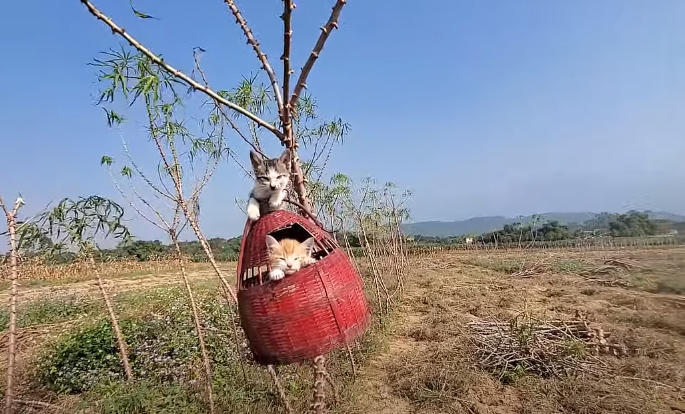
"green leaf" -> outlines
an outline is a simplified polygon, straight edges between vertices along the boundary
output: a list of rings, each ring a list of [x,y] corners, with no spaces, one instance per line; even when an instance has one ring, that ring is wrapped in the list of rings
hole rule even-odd
[[[124,122],[124,117],[120,115],[112,110],[108,110],[107,108],[103,108],[104,112],[106,113],[108,126],[111,127],[116,124],[117,125],[119,125]],[[112,100],[113,98],[113,93],[112,95]]]
[[[110,166],[112,165],[114,161],[113,158],[107,155],[103,155],[101,159],[101,166],[103,165]]]
[[[132,169],[128,166],[124,166],[121,171],[120,174],[125,177],[130,178],[132,177],[133,173]]]
[[[133,7],[133,0],[130,0],[130,5],[131,9],[137,17],[145,19],[158,19],[150,15],[140,12]]]

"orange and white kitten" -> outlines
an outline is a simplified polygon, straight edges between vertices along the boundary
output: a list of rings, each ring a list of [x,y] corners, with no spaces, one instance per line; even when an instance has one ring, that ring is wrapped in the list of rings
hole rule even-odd
[[[315,244],[315,239],[311,237],[301,243],[296,240],[290,239],[283,239],[279,241],[270,235],[266,235],[266,242],[269,255],[269,262],[271,269],[268,276],[272,280],[279,280],[287,275],[291,275],[300,269],[316,261],[312,256],[312,252]]]

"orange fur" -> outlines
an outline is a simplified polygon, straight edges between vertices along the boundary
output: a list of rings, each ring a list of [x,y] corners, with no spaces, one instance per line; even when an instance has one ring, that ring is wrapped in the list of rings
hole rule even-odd
[[[269,262],[271,269],[271,278],[276,280],[282,278],[281,273],[284,275],[291,275],[301,268],[316,261],[311,257],[311,250],[314,246],[314,242],[313,237],[302,243],[293,239],[283,239],[277,242],[272,236],[267,236],[267,246],[269,250]]]

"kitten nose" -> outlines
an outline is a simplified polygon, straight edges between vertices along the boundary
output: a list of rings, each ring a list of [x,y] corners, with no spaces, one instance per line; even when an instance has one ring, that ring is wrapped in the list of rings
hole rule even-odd
[[[287,268],[292,268],[292,264],[286,264]]]
[[[270,186],[271,190],[275,190],[276,189],[276,185],[272,184]]]

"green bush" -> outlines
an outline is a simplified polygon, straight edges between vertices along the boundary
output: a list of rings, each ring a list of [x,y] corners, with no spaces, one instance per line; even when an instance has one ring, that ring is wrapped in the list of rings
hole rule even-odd
[[[129,358],[134,377],[147,379],[160,384],[194,384],[200,375],[201,356],[197,336],[189,307],[180,290],[170,295],[166,308],[161,312],[152,312],[139,316],[130,316],[119,321],[129,349]],[[46,347],[39,357],[36,366],[36,376],[43,385],[59,393],[79,393],[89,390],[97,384],[110,383],[124,379],[124,372],[120,362],[118,350],[109,320],[103,319],[63,335]],[[235,348],[227,345],[234,343],[230,321],[223,305],[215,300],[205,298],[200,301],[206,342],[213,364],[234,364],[236,360]]]
[[[123,378],[124,372],[119,360],[114,338],[109,321],[101,320],[96,323],[63,336],[40,356],[36,367],[38,378],[43,384],[60,393],[76,393],[85,391],[104,379],[114,380]]]

